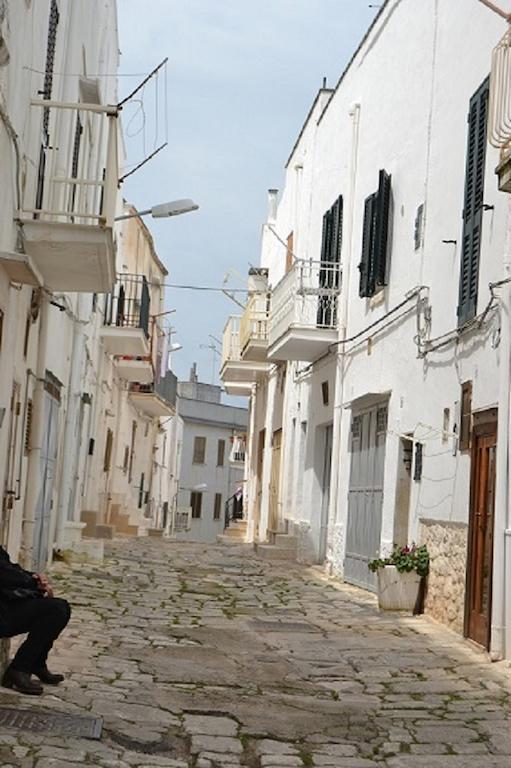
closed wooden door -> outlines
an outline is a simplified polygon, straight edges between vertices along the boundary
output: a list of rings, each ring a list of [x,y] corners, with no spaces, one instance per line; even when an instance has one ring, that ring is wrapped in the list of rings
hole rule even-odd
[[[270,485],[269,525],[269,531],[278,531],[279,519],[279,504],[280,482],[281,457],[282,437],[282,430],[280,429],[273,432],[272,447],[272,459]]]
[[[473,640],[484,647],[489,648],[490,638],[494,517],[496,464],[496,422],[474,429],[472,451],[471,484],[471,495],[469,529],[468,586],[466,633]]]

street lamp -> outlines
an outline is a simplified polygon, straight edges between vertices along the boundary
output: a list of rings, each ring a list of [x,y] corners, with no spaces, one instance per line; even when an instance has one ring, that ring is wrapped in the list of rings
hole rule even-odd
[[[165,218],[179,215],[197,210],[199,207],[192,199],[181,199],[157,205],[145,210],[134,213],[118,216],[113,220],[117,221],[144,216],[149,214],[154,218]]]

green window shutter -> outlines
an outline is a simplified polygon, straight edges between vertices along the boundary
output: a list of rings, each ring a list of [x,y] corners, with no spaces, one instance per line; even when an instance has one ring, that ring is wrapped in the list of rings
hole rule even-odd
[[[373,270],[372,258],[375,226],[376,194],[373,194],[366,198],[364,208],[363,236],[362,247],[362,254],[359,266],[360,275],[359,292],[359,297],[368,297],[373,295],[375,286]]]
[[[391,194],[391,176],[384,171],[386,170],[380,170],[379,175],[379,183],[377,197],[374,239],[373,266],[374,284],[379,287],[386,285],[387,257],[387,252]]]
[[[337,263],[340,263],[341,259],[342,243],[343,227],[343,199],[342,195],[336,200],[332,209],[333,224],[331,256],[330,261]]]
[[[487,78],[471,99],[469,110],[463,220],[463,229],[461,255],[459,290],[459,300],[457,312],[459,327],[476,316],[477,302],[483,205],[489,91],[489,78]]]

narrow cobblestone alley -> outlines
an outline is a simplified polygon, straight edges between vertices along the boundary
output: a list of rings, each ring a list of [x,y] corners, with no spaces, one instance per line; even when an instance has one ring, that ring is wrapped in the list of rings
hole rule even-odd
[[[112,542],[105,566],[59,564],[51,574],[58,593],[68,596],[74,607],[72,622],[51,660],[55,668],[68,674],[65,683],[35,701],[1,689],[0,706],[100,716],[104,719],[102,739],[97,741],[2,728],[0,736],[0,765],[24,768],[54,768],[90,765],[111,768],[125,766],[173,768],[284,768],[322,766],[337,768],[435,768],[508,767],[511,763],[510,703],[511,677],[508,664],[492,665],[482,653],[425,619],[378,614],[372,595],[324,579],[318,571],[293,565],[262,562],[245,548],[141,540]]]

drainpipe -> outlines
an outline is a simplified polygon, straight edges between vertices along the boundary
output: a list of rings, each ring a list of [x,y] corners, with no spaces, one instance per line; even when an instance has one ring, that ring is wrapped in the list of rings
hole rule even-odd
[[[358,157],[359,134],[360,104],[356,103],[351,106],[349,114],[352,124],[352,144],[350,164],[350,184],[348,213],[346,225],[346,241],[347,247],[344,252],[339,314],[339,340],[343,340],[347,336],[348,296],[350,285],[351,266],[353,259],[353,239],[356,184]],[[341,455],[341,424],[343,413],[344,393],[345,359],[343,352],[337,352],[337,370],[334,403],[334,420],[332,440],[332,455],[335,459]],[[332,525],[337,526],[340,514],[339,505],[339,487],[341,475],[345,470],[340,461],[332,460],[331,496],[330,507],[332,511],[329,538],[332,543]],[[334,563],[330,560],[327,567],[333,570]]]
[[[258,451],[255,420],[256,408],[257,388],[256,384],[252,384],[249,406],[249,420],[247,432],[245,465],[244,472],[245,503],[247,511],[247,542],[253,542],[255,533],[255,522],[254,511],[257,500],[256,498],[257,482],[257,469]]]
[[[494,531],[491,640],[490,651],[493,660],[505,659],[511,652],[511,588],[511,541],[510,518],[509,504],[511,497],[509,466],[510,412],[511,358],[511,284],[507,283],[500,288],[500,314],[501,320],[500,345],[498,421]],[[503,279],[511,277],[511,202],[508,209],[508,224],[504,262]]]

